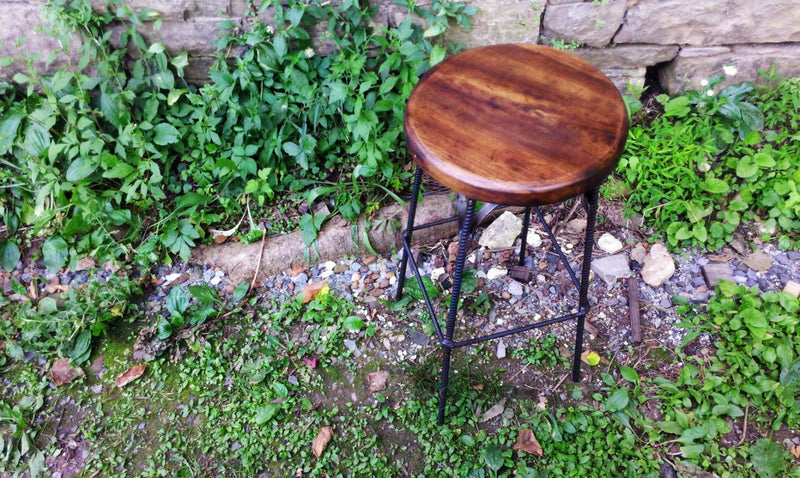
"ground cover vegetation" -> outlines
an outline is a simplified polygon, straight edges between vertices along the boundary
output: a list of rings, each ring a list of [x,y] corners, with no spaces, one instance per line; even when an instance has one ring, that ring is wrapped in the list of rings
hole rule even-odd
[[[707,306],[675,299],[689,335],[678,350],[643,350],[635,362],[608,355],[594,382],[562,385],[567,393],[544,403],[519,392],[486,347],[476,347],[456,357],[447,427],[436,427],[436,353],[406,363],[389,388],[365,394],[364,375],[391,366],[372,357],[355,358],[343,340],[369,341],[376,327],[358,304],[324,291],[308,304],[299,299],[265,303],[249,297],[246,283],[223,301],[211,287],[173,288],[158,333],[166,339],[177,330],[205,325],[203,332],[186,336],[189,354],[175,364],[163,357],[149,363],[146,375],[122,389],[91,390],[103,381],[95,374],[55,389],[36,357],[84,365],[102,353],[109,378],[127,370],[131,331],[146,321],[136,305],[149,265],[172,258],[186,259],[191,248],[214,228],[263,211],[291,191],[310,204],[323,197],[336,213],[352,219],[400,191],[406,178],[401,133],[403,104],[420,73],[447,55],[445,45],[433,43],[452,21],[467,23],[471,10],[460,4],[434,2],[428,11],[408,3],[408,9],[427,21],[425,29],[408,22],[377,32],[368,22],[374,12],[360,4],[266,3],[275,10],[276,24],[254,23],[248,31],[231,30],[216,43],[221,53],[204,87],[184,83],[185,54],[169,55],[161,43],[146,43],[140,31],[160,22],[154,12],[130,12],[119,4],[98,15],[86,2],[57,1],[48,10],[67,49],[76,28],[93,41],[82,43],[78,63],[47,77],[31,69],[15,78],[23,89],[4,84],[0,101],[0,194],[2,268],[12,271],[20,261],[40,261],[51,272],[72,268],[87,255],[124,266],[108,277],[52,294],[42,293],[44,278],[12,282],[13,296],[0,295],[0,367],[15,385],[0,399],[0,466],[10,475],[45,476],[45,456],[66,457],[68,447],[52,433],[64,418],[63,399],[74,401],[79,430],[67,440],[90,451],[81,473],[85,476],[284,476],[297,474],[313,476],[657,476],[664,461],[683,474],[714,473],[718,476],[800,476],[780,438],[798,427],[798,300],[784,293],[764,293],[723,282]],[[760,91],[746,83],[715,90],[721,78],[713,78],[704,91],[659,100],[665,113],[651,121],[635,119],[617,178],[629,206],[674,247],[693,246],[717,249],[757,221],[765,240],[775,237],[782,247],[796,248],[800,207],[797,139],[800,81],[786,78]],[[511,357],[548,375],[567,362],[547,335]],[[309,245],[328,214],[311,211],[298,218]],[[309,33],[318,22],[327,23],[332,54],[317,51]],[[327,426],[335,434],[318,458],[311,445]],[[480,414],[503,401],[511,413],[483,423]],[[713,345],[704,351],[686,346],[700,335],[711,337]],[[486,297],[473,290],[466,299],[474,308],[488,307]],[[256,225],[239,231],[244,240],[256,240],[263,231]],[[538,436],[541,452],[520,437],[525,429]],[[409,326],[427,331],[424,317],[406,316]]]

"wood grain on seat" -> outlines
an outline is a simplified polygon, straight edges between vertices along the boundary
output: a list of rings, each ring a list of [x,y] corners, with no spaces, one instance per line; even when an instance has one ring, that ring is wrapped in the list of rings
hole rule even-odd
[[[500,204],[524,206],[554,203],[577,195],[600,184],[615,167],[624,147],[628,126],[627,113],[619,92],[603,74],[589,63],[569,53],[538,45],[506,44],[468,50],[443,61],[424,75],[413,91],[407,105],[404,125],[408,146],[415,160],[431,177],[451,189],[473,199]]]

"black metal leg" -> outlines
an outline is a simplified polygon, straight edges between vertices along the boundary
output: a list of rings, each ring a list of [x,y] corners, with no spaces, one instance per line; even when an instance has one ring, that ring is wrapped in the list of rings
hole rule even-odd
[[[403,255],[399,272],[395,301],[399,300],[402,296],[409,256],[411,253],[411,242],[419,193],[422,175],[422,170],[418,165],[415,172],[414,182],[412,188],[412,195],[408,213],[407,226],[403,234]]]
[[[527,238],[530,221],[531,211],[531,207],[526,207],[523,222],[522,228],[521,239],[520,254],[518,264],[520,266],[524,266],[524,262],[527,245]]]
[[[572,378],[574,382],[578,382],[580,378],[581,359],[585,320],[587,314],[590,306],[588,298],[589,278],[591,269],[591,265],[593,246],[593,241],[598,205],[598,198],[599,188],[593,188],[585,193],[584,196],[586,203],[587,217],[587,221],[584,246],[584,252],[579,293],[579,307],[581,312],[578,318],[576,330],[576,337],[573,362],[573,371]]]
[[[437,424],[442,425],[444,421],[444,415],[449,377],[452,342],[457,314],[463,274],[474,217],[475,201],[470,198],[467,203],[466,214],[460,228],[459,245],[455,266],[450,303],[444,340],[442,341],[443,349],[443,359],[441,373]]]

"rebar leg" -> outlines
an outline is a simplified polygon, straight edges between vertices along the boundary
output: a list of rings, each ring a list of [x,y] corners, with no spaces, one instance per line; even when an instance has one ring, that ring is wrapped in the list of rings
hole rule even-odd
[[[527,238],[530,221],[531,211],[531,207],[526,207],[523,222],[522,228],[521,239],[520,254],[518,264],[520,266],[524,266],[524,262],[527,245]]]
[[[474,219],[475,200],[469,199],[467,205],[466,214],[460,229],[458,253],[456,259],[450,303],[444,340],[442,341],[443,351],[443,358],[440,384],[438,414],[438,424],[443,425],[449,377],[452,343],[459,302],[464,265],[469,247],[470,233]]]
[[[418,165],[415,172],[414,182],[412,186],[412,193],[407,222],[407,226],[403,234],[403,255],[399,272],[395,301],[400,300],[402,295],[408,262],[409,255],[411,254],[411,242],[414,223],[422,175],[422,170]]]
[[[580,381],[582,347],[586,314],[588,313],[590,304],[588,299],[589,277],[590,276],[594,234],[598,204],[598,198],[599,188],[593,188],[584,194],[587,212],[587,221],[584,246],[584,253],[581,276],[579,295],[579,307],[582,313],[578,316],[575,345],[573,363],[573,372],[572,377],[574,383]]]

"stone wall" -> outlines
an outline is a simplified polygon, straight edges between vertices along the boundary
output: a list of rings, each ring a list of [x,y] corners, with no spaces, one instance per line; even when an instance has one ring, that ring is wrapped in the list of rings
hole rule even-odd
[[[480,12],[473,19],[473,28],[468,32],[453,30],[448,38],[470,47],[508,42],[532,42],[575,48],[574,52],[598,66],[623,90],[627,82],[642,86],[648,67],[654,72],[664,88],[671,94],[699,88],[702,80],[722,73],[722,66],[736,64],[737,74],[726,83],[746,80],[763,81],[757,70],[768,70],[773,63],[783,76],[800,76],[800,10],[796,0],[468,0],[466,3],[480,7]],[[194,81],[202,81],[213,50],[212,42],[219,34],[218,23],[226,17],[243,24],[248,2],[244,0],[127,0],[132,9],[150,8],[158,12],[163,21],[162,29],[148,33],[152,40],[163,42],[172,52],[187,51],[192,61],[188,74]],[[0,3],[0,39],[0,56],[22,57],[40,54],[37,65],[46,70],[46,57],[59,45],[39,32],[41,24],[39,12],[46,0],[7,0]],[[392,0],[371,0],[380,3],[379,23],[396,21],[399,13]],[[0,78],[10,78],[23,66],[14,64],[0,69]],[[49,68],[53,68],[67,60],[62,54]],[[93,0],[99,9],[104,1]]]

